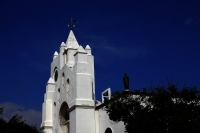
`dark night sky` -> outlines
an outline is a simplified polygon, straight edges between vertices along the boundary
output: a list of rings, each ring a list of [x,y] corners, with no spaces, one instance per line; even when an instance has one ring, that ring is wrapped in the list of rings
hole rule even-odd
[[[74,29],[74,33],[80,45],[84,47],[88,44],[91,46],[95,61],[95,71],[96,93],[97,99],[100,100],[101,92],[110,86],[112,91],[123,90],[123,84],[122,79],[125,72],[130,76],[130,88],[133,90],[137,89],[148,88],[152,83],[155,85],[162,84],[164,81],[167,86],[167,77],[175,83],[178,81],[181,88],[184,84],[187,86],[195,85],[200,87],[200,63],[199,59],[200,55],[200,0],[194,0],[133,0],[75,0],[22,0],[18,1],[12,0],[0,0],[0,63],[0,87],[0,105],[9,108],[5,110],[5,117],[9,117],[16,112],[23,115],[25,119],[32,117],[39,118],[34,120],[26,120],[29,122],[41,123],[41,113],[45,90],[45,85],[49,78],[50,74],[50,64],[52,60],[53,53],[59,50],[60,42],[65,42],[69,33],[69,29],[66,24],[70,22],[71,17],[79,21]]]

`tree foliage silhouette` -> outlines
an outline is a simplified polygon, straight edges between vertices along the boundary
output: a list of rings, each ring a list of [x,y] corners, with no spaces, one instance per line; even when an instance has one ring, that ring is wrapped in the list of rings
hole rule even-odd
[[[189,88],[185,87],[180,90],[174,85],[169,85],[167,88],[163,87],[158,87],[153,89],[148,93],[144,93],[136,94],[130,91],[128,92],[115,92],[110,100],[107,104],[104,109],[106,110],[108,114],[110,119],[116,122],[123,121],[125,125],[126,132],[131,133],[145,133],[149,132],[160,133],[171,133],[180,132],[195,133],[200,132],[200,100],[198,92],[195,86]]]
[[[0,119],[0,133],[39,133],[39,132],[36,127],[36,125],[31,126],[25,123],[25,119],[23,122],[22,117],[23,116],[20,116],[17,114],[13,116],[9,121],[5,121],[1,116]],[[0,115],[3,114],[3,108],[0,108]]]

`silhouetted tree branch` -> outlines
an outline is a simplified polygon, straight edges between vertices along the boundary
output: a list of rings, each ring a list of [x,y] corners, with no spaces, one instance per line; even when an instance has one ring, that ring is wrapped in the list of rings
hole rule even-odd
[[[13,116],[8,122],[6,121],[1,117],[0,120],[0,132],[5,133],[39,133],[38,129],[37,131],[36,125],[31,126],[25,123],[25,119],[23,122],[22,117],[23,116],[20,116],[17,114]],[[3,114],[3,108],[0,108],[0,114]]]

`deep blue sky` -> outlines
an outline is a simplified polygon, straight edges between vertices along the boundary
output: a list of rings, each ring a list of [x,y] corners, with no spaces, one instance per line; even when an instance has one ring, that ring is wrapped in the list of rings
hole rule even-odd
[[[91,46],[95,61],[96,96],[100,101],[101,92],[110,86],[112,91],[119,90],[123,90],[123,84],[122,79],[125,71],[129,75],[130,81],[130,88],[133,90],[151,86],[152,81],[154,85],[161,84],[164,80],[167,85],[166,77],[175,82],[179,81],[179,85],[183,86],[185,82],[187,86],[195,85],[200,86],[200,63],[199,59],[200,55],[200,0],[101,0],[22,0],[18,1],[12,0],[0,0],[0,64],[0,69],[0,103],[9,102],[22,106],[26,109],[33,109],[41,112],[45,89],[45,85],[49,78],[50,74],[50,65],[54,51],[59,51],[59,47],[62,41],[66,42],[69,32],[67,25],[70,21],[71,16],[79,22],[74,29],[74,33],[80,45],[84,47],[88,44]]]

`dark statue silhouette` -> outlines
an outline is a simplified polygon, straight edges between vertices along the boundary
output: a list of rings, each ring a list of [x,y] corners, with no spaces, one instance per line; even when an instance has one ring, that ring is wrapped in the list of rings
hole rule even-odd
[[[123,79],[124,84],[124,88],[125,90],[129,90],[129,78],[127,74],[125,72]]]

